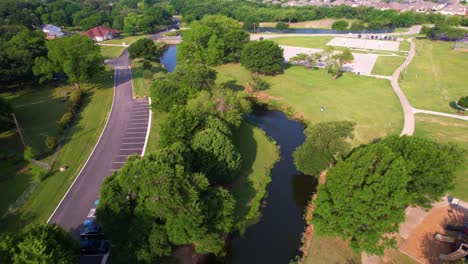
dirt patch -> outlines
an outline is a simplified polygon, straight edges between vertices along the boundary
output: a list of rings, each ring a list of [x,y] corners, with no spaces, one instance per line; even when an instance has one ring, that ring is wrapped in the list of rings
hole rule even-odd
[[[176,248],[172,255],[177,259],[179,263],[184,264],[198,264],[207,263],[208,261],[208,256],[206,255],[201,255],[196,253],[195,251],[195,247],[192,245],[187,245],[185,246],[181,246]]]
[[[400,250],[423,263],[432,264],[443,263],[439,259],[439,254],[449,254],[454,250],[454,246],[451,243],[441,242],[434,238],[435,234],[438,233],[449,236],[453,236],[457,235],[445,229],[447,224],[455,224],[461,221],[468,221],[467,213],[462,210],[445,206],[446,207],[433,208],[425,218],[410,234],[407,240],[402,240],[400,244]]]

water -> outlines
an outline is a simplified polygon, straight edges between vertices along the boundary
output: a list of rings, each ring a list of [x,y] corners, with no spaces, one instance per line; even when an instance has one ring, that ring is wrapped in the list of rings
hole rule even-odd
[[[389,33],[394,31],[394,29],[390,28],[377,30],[373,30],[365,29],[367,30],[358,31],[348,30],[340,31],[329,29],[321,29],[299,28],[292,28],[285,30],[278,30],[274,28],[266,27],[262,27],[258,28],[257,33],[266,32],[270,32],[286,34],[288,33],[299,34],[347,34],[351,33],[356,34],[382,33]]]
[[[280,145],[281,160],[276,163],[271,172],[272,181],[267,187],[266,206],[261,209],[263,215],[260,222],[248,228],[243,238],[238,234],[233,234],[229,240],[228,262],[236,264],[260,263],[279,264],[286,264],[299,253],[301,235],[306,225],[302,215],[316,185],[314,178],[300,174],[294,166],[292,155],[294,151],[305,139],[303,132],[304,128],[302,124],[296,121],[288,119],[286,115],[281,112],[257,108],[247,119],[262,129]],[[176,63],[176,56],[177,46],[170,46],[161,58],[161,62],[169,72],[174,70]]]
[[[249,120],[265,131],[271,137],[280,145],[281,160],[275,164],[271,172],[272,181],[267,188],[268,195],[265,199],[266,205],[261,211],[263,215],[259,223],[248,228],[243,238],[238,233],[232,237],[230,242],[229,263],[241,264],[256,263],[283,264],[287,263],[299,253],[301,235],[305,227],[305,223],[303,219],[303,214],[308,201],[311,196],[316,184],[312,177],[300,174],[295,168],[292,155],[294,151],[305,139],[303,133],[304,127],[300,122],[290,120],[283,112],[259,109],[249,116]]]
[[[175,71],[173,70],[175,69],[177,62],[176,58],[177,54],[177,45],[170,45],[166,51],[165,51],[160,59],[160,62],[164,65],[166,70],[169,72]]]

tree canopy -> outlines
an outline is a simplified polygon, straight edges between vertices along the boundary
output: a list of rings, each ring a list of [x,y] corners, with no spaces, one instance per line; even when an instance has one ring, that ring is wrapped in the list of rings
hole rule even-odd
[[[211,187],[207,179],[203,174],[191,172],[190,164],[186,160],[188,149],[181,144],[175,144],[143,158],[133,156],[121,170],[106,179],[101,190],[101,199],[97,211],[97,218],[111,241],[114,249],[111,255],[112,260],[118,263],[128,263],[132,262],[153,263],[162,259],[170,254],[173,246],[178,245],[195,244],[197,253],[220,253],[225,243],[222,237],[233,227],[233,213],[235,202],[229,192],[219,187]]]
[[[41,80],[43,81],[52,79],[54,73],[64,73],[68,76],[68,80],[73,83],[78,87],[82,83],[89,80],[94,76],[100,73],[104,70],[103,58],[100,52],[99,46],[95,45],[91,39],[85,36],[74,35],[66,38],[59,38],[51,40],[46,43],[47,51],[48,49],[47,57],[40,57],[35,59],[33,70],[35,75],[40,76]]]
[[[346,20],[339,20],[335,21],[332,25],[332,29],[342,31],[342,30],[346,30],[348,28],[349,24]]]
[[[398,231],[398,224],[404,220],[404,207],[409,201],[406,187],[410,178],[402,157],[383,144],[372,144],[355,150],[344,162],[339,162],[327,172],[327,182],[319,187],[312,220],[315,232],[319,235],[338,236],[346,240],[350,240],[350,244],[353,250],[357,252],[365,251],[371,254],[382,255],[384,248],[395,245],[395,241],[383,235]]]
[[[143,39],[139,39],[130,45],[128,49],[129,54],[131,59],[140,58],[148,59],[152,59],[158,54],[159,50],[153,40],[146,38],[141,38]]]
[[[17,264],[30,263],[50,263],[73,264],[78,262],[79,256],[78,243],[71,236],[71,235],[57,225],[41,224],[35,224],[18,233],[5,233],[0,236],[0,263],[7,263]]]
[[[268,74],[273,74],[278,73],[282,70],[283,56],[283,49],[276,43],[272,41],[264,40],[258,41],[252,41],[245,45],[242,51],[240,62],[243,66],[251,71],[256,72]]]
[[[355,124],[349,121],[343,121],[339,122],[335,121],[333,122],[325,122],[316,124],[308,127],[304,132],[306,136],[306,139],[304,143],[296,149],[293,155],[294,159],[294,163],[297,169],[306,174],[314,176],[318,176],[320,172],[324,170],[337,159],[341,159],[347,155],[351,149],[351,144],[347,141],[352,138]]]

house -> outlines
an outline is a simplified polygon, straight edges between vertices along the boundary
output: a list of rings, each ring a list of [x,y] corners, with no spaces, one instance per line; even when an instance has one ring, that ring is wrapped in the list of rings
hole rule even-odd
[[[467,10],[466,6],[465,6],[462,4],[453,4],[455,5],[451,5],[447,6],[440,11],[441,14],[446,15],[459,15],[463,16],[466,14]]]
[[[112,39],[116,36],[120,35],[120,31],[116,29],[107,28],[102,26],[97,26],[81,34],[86,35],[89,37],[93,40],[98,42],[106,40]]]
[[[64,35],[60,27],[51,24],[47,24],[42,27],[42,30],[45,34],[46,32],[46,39],[53,39],[58,37],[62,37]]]

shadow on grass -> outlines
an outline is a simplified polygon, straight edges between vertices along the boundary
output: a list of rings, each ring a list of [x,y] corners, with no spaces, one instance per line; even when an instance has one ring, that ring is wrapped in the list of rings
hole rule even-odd
[[[230,89],[234,91],[242,91],[244,90],[244,86],[240,85],[237,80],[230,80],[221,84],[222,86]]]

